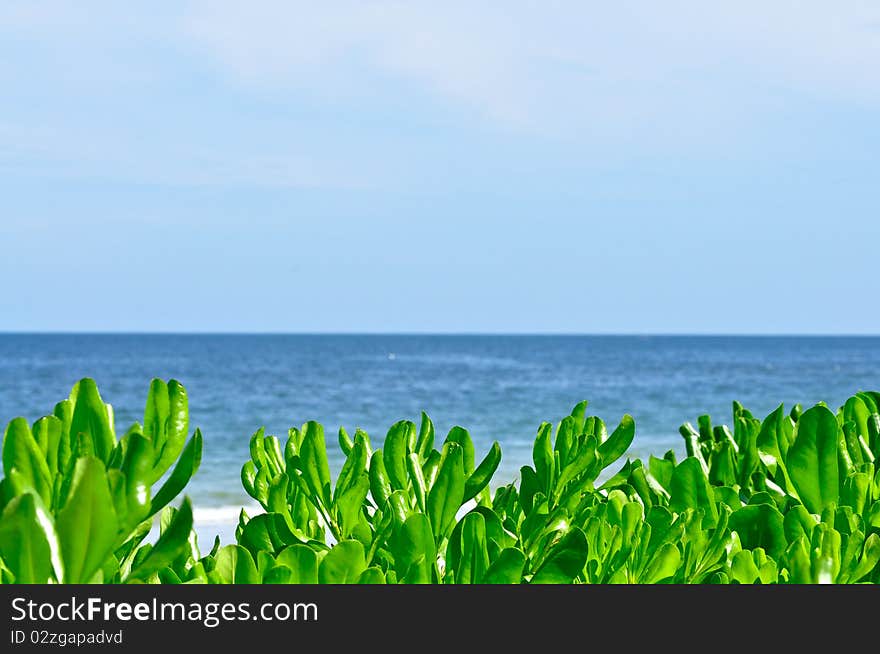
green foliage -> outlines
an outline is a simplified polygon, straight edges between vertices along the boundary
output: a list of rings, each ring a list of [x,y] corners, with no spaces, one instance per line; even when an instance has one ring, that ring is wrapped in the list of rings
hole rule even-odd
[[[836,414],[824,405],[787,412],[781,405],[762,421],[734,402],[731,428],[703,416],[681,427],[686,457],[679,462],[673,452],[644,461],[626,456],[635,436],[635,422],[627,414],[612,431],[581,402],[556,425],[540,424],[529,465],[522,467],[517,482],[499,486],[491,484],[502,457],[496,442],[481,459],[469,432],[456,426],[440,441],[429,418],[394,423],[376,450],[365,432],[340,429],[336,439],[343,463],[334,475],[323,427],[314,421],[289,430],[285,443],[261,430],[250,438],[250,457],[240,473],[244,488],[262,507],[257,515],[241,514],[233,543],[200,553],[192,527],[192,510],[186,499],[178,510],[167,506],[198,469],[202,444],[198,430],[187,445],[186,395],[179,383],[152,382],[142,427],[135,424],[117,441],[110,408],[103,404],[92,381],[83,380],[53,414],[30,425],[20,417],[7,426],[3,446],[4,479],[0,482],[0,582],[84,582],[336,584],[753,583],[880,583],[880,474],[874,464],[880,452],[880,416],[875,393],[856,393]],[[153,544],[143,543],[155,514],[161,513],[159,538]]]
[[[438,449],[434,449],[434,426],[424,414],[420,428],[406,421],[392,425],[381,448],[371,452],[369,437],[359,430],[353,440],[341,429],[338,440],[345,460],[332,492],[322,429],[312,423],[290,433],[284,461],[273,467],[278,442],[260,432],[252,439],[252,460],[242,469],[247,488],[267,512],[290,527],[262,549],[277,560],[293,549],[315,552],[302,575],[272,572],[272,580],[300,583],[299,578],[367,583],[839,583],[880,582],[880,476],[874,472],[879,417],[871,394],[858,394],[836,415],[823,405],[787,413],[781,406],[761,422],[737,402],[733,407],[733,428],[713,424],[707,415],[681,428],[688,457],[678,463],[672,451],[647,463],[627,458],[615,474],[605,471],[624,457],[635,436],[634,420],[625,415],[610,436],[602,419],[587,415],[584,401],[556,426],[543,422],[535,438],[531,465],[521,468],[519,482],[490,490],[491,478],[501,459],[497,443],[477,466],[473,442],[465,429],[453,428]],[[239,542],[252,543],[253,519],[240,529]],[[333,564],[324,575],[316,574],[326,559]]]
[[[202,438],[197,429],[187,445],[188,413],[186,391],[178,382],[152,381],[144,414],[144,426],[133,424],[119,440],[116,436],[112,406],[104,403],[93,380],[84,378],[74,386],[69,398],[57,404],[52,415],[42,417],[31,426],[23,417],[12,420],[5,429],[2,451],[3,477],[0,481],[0,581],[26,583],[62,583],[131,582],[155,579],[158,572],[191,549],[192,512],[187,500],[177,512],[166,506],[181,492],[197,469],[201,458]],[[140,545],[152,526],[154,515],[163,511],[163,532],[155,545]],[[176,467],[154,494],[154,488],[174,463]],[[170,520],[166,530],[164,516]]]

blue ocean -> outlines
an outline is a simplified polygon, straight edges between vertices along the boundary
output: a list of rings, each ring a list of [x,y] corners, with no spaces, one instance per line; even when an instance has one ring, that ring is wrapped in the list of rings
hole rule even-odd
[[[188,390],[192,428],[199,426],[205,437],[204,461],[189,490],[203,526],[232,524],[239,506],[253,504],[241,488],[239,473],[248,455],[248,438],[260,427],[285,439],[288,427],[313,419],[323,423],[333,448],[338,427],[365,429],[377,443],[393,422],[405,418],[418,421],[422,409],[432,417],[440,435],[456,424],[469,429],[480,455],[497,439],[504,453],[498,480],[512,480],[530,457],[533,438],[541,421],[559,421],[579,400],[589,400],[588,413],[602,417],[612,428],[625,412],[636,418],[635,455],[684,449],[678,426],[708,412],[716,422],[730,422],[731,400],[739,400],[761,418],[781,403],[806,405],[823,400],[835,408],[856,390],[880,389],[880,337],[515,336],[353,335],[85,335],[1,334],[0,339],[0,423],[21,415],[33,420],[49,412],[81,376],[96,378],[104,400],[114,406],[118,431],[141,419],[150,378],[178,378]]]

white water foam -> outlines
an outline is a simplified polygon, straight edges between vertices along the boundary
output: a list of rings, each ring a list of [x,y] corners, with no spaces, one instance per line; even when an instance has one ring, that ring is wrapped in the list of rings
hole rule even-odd
[[[193,506],[193,512],[194,524],[198,526],[233,526],[238,524],[239,516],[243,507],[247,515],[252,517],[263,512],[262,507],[257,504],[250,504],[245,506],[235,505],[231,505],[214,507],[208,506],[204,507],[198,506]]]

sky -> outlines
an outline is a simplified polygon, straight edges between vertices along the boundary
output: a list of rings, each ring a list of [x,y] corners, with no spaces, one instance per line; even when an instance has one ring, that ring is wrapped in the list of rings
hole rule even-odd
[[[614,2],[292,2],[57,2],[5,0],[0,6],[0,331],[671,333],[878,333],[877,269],[880,219],[880,3],[869,1]]]

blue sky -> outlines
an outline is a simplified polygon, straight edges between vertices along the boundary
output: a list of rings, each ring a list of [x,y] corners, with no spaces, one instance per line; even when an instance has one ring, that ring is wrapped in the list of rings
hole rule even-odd
[[[0,9],[0,331],[260,331],[878,333],[880,311],[876,290],[880,203],[880,4],[874,2],[673,2],[527,2],[223,2],[87,3],[6,1]]]

